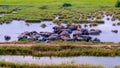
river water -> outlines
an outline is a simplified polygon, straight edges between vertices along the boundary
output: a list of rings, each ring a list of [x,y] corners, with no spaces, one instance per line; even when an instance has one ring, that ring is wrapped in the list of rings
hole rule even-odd
[[[70,57],[40,57],[26,56],[0,56],[0,61],[3,61],[17,63],[22,63],[37,64],[41,65],[48,64],[64,64],[62,63],[67,64],[73,63],[76,64],[84,64],[97,65],[101,65],[105,67],[112,67],[118,65],[116,66],[120,65],[120,57],[115,56],[117,57],[102,57],[88,56],[84,56]]]

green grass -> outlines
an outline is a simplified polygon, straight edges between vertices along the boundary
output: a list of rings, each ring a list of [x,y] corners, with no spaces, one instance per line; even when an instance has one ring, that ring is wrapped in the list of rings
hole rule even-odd
[[[74,44],[71,42],[65,42],[67,43],[61,42],[59,45],[56,41],[56,43],[47,43],[49,44],[43,43],[38,43],[34,46],[29,47],[25,47],[11,46],[1,46],[0,49],[0,55],[25,55],[40,56],[120,56],[120,48],[118,47],[119,48],[115,47],[110,48],[104,47],[106,46],[99,48],[101,47],[95,48],[97,47],[90,47],[92,46],[88,47],[82,47],[78,45],[81,45],[81,43],[74,42]],[[91,43],[87,44],[89,43],[84,43],[85,45],[89,44],[88,45],[92,45],[93,43],[90,44]],[[94,46],[96,44],[98,43],[94,43]],[[55,46],[58,45],[60,46]],[[109,44],[111,44],[110,42]]]
[[[3,67],[7,68],[5,67],[10,68],[104,68],[104,67],[99,65],[99,66],[92,65],[84,64],[61,64],[57,65],[53,64],[49,65],[44,65],[30,64],[21,64],[19,63],[17,64],[9,62],[0,61],[0,67],[4,68]]]
[[[18,4],[18,5],[22,4],[23,6],[23,4],[30,5],[32,4],[35,5],[33,4],[38,5],[43,5],[47,4],[48,6],[48,4],[55,5],[57,4],[58,5],[62,4],[66,2],[69,2],[76,5],[82,5],[86,6],[84,5],[88,6],[89,5],[94,6],[99,5],[97,6],[105,4],[103,5],[109,5],[114,6],[114,3],[118,0],[86,0],[88,1],[82,0],[0,0],[0,3],[3,4],[11,4],[9,5],[13,4],[12,5],[16,4],[14,5]]]
[[[82,20],[83,20],[87,21],[86,20],[88,13],[92,12],[93,13],[92,15],[97,11],[102,9],[109,10],[109,9],[112,10],[118,9],[120,8],[115,8],[115,3],[116,5],[117,0],[86,0],[88,1],[84,0],[0,0],[0,4],[1,4],[0,8],[0,12],[6,13],[5,12],[9,14],[7,14],[1,18],[0,17],[0,22],[4,22],[5,21],[9,22],[13,19],[21,19],[27,21],[35,22],[41,20],[41,21],[46,20],[54,20],[55,16],[55,15],[60,14],[61,16],[60,15],[61,19],[56,23],[60,23],[62,22],[67,23],[71,23],[75,21],[77,21],[74,23],[78,22],[79,24],[81,21],[81,19],[79,23],[79,21],[80,15],[81,12],[83,15]],[[69,3],[73,6],[67,7],[63,7],[61,6],[65,3]],[[12,13],[10,12],[14,9],[17,8],[21,10],[17,10],[17,13]]]

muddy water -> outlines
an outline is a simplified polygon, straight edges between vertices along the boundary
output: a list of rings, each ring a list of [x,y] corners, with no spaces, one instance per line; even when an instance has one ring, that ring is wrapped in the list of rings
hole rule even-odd
[[[0,61],[3,61],[17,63],[30,63],[31,64],[32,63],[41,65],[42,64],[59,64],[66,63],[70,64],[71,63],[80,64],[84,64],[97,65],[101,65],[106,67],[110,67],[118,65],[120,65],[120,57],[99,57],[89,56],[85,56],[71,57],[39,57],[25,56],[0,56]]]

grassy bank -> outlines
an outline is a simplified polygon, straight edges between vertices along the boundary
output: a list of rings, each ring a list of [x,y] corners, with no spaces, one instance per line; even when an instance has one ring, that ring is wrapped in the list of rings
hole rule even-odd
[[[94,46],[93,44],[94,43],[90,44],[89,45],[85,43],[86,46],[82,46],[80,45],[85,45],[83,44],[81,44],[78,42],[75,43],[74,41],[74,45],[72,42],[65,42],[67,43],[61,42],[60,44],[56,43],[47,43],[49,44],[43,43],[38,43],[33,45],[35,46],[30,46],[26,47],[22,44],[24,46],[0,46],[0,55],[26,55],[41,56],[120,56],[120,48],[118,47],[114,47],[116,46],[112,47],[106,46],[100,47],[98,46],[102,45],[101,46],[103,45],[101,44],[99,45],[98,43],[97,46],[95,42]],[[90,46],[93,45],[93,46],[94,47]]]
[[[119,12],[119,9],[120,8],[115,8],[115,4],[117,0],[87,0],[88,1],[82,0],[31,0],[27,1],[21,0],[0,0],[0,13],[5,13],[5,15],[0,18],[0,22],[2,23],[5,22],[9,22],[14,19],[20,20],[18,19],[25,20],[27,22],[39,22],[44,20],[44,21],[48,20],[53,21],[56,23],[65,23],[69,24],[74,22],[75,23],[85,23],[90,21],[87,21],[87,18],[92,17],[97,18],[101,18],[102,15],[101,12],[97,12],[100,10],[104,10],[108,12],[105,14],[110,14],[115,12]],[[55,20],[55,16],[58,15],[60,15],[59,20]],[[62,6],[66,3],[71,4],[71,6]],[[119,13],[117,15],[116,13],[114,17],[117,18],[119,15]],[[79,15],[82,14],[82,17]],[[15,13],[12,12],[15,11]]]
[[[8,67],[13,68],[105,68],[103,66],[99,66],[89,65],[85,64],[87,65],[80,64],[82,65],[72,64],[64,64],[54,65],[56,64],[48,65],[43,65],[29,64],[17,64],[9,62],[2,62],[1,60],[0,65],[0,67],[5,67],[10,68]]]

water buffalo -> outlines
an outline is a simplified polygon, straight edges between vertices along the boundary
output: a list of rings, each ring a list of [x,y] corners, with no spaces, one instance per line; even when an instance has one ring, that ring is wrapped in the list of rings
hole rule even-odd
[[[44,37],[48,37],[53,33],[49,32],[41,32],[38,34]]]
[[[69,32],[67,31],[63,31],[59,34],[65,36],[69,36]]]
[[[89,35],[89,33],[88,29],[81,29],[82,35]]]
[[[59,40],[59,35],[57,34],[53,34],[51,35],[47,38],[45,39],[51,41]]]
[[[79,41],[88,41],[86,42],[91,41],[92,37],[91,37],[87,35],[81,35],[79,36],[74,36],[73,39]]]
[[[61,29],[61,31],[66,31],[71,34],[72,32],[73,31],[67,28],[65,29]]]
[[[100,34],[102,31],[98,29],[91,29],[89,32],[90,35],[100,35]]]
[[[110,20],[110,18],[107,18],[107,20]]]
[[[116,24],[114,23],[111,25],[116,26]]]
[[[118,33],[118,30],[112,30],[113,33]]]
[[[6,35],[5,37],[4,35],[4,39],[7,41],[8,41],[12,38],[11,37]]]
[[[21,40],[26,39],[27,40],[29,36],[22,34],[18,36],[18,40]]]
[[[78,36],[82,35],[82,32],[79,30],[75,30],[77,31],[73,31],[73,36]]]
[[[87,41],[87,42],[92,40],[92,37],[91,37],[87,35],[83,35],[79,36],[81,37],[85,40],[83,41]]]
[[[91,41],[95,42],[100,42],[100,39],[96,38]]]
[[[27,31],[24,32],[20,34],[22,35],[26,35],[30,33]]]
[[[86,24],[84,24],[84,27],[88,27],[88,25]]]
[[[82,26],[78,25],[72,24],[74,25],[70,25],[66,27],[72,31],[76,30]]]
[[[35,35],[34,35],[30,37],[32,41],[42,41],[42,36],[38,34],[37,34]],[[29,38],[28,37],[28,39],[29,39]]]
[[[73,40],[76,41],[76,40],[79,41],[84,41],[84,39],[82,37],[78,36],[73,36]]]
[[[27,32],[23,32],[22,35],[33,36],[31,35],[39,34],[35,31],[29,32],[25,31]]]
[[[54,26],[53,29],[55,30],[64,29],[65,27],[61,25],[59,26]]]
[[[60,39],[64,41],[70,41],[71,40],[70,36],[66,36],[62,35],[61,37],[60,35]]]

